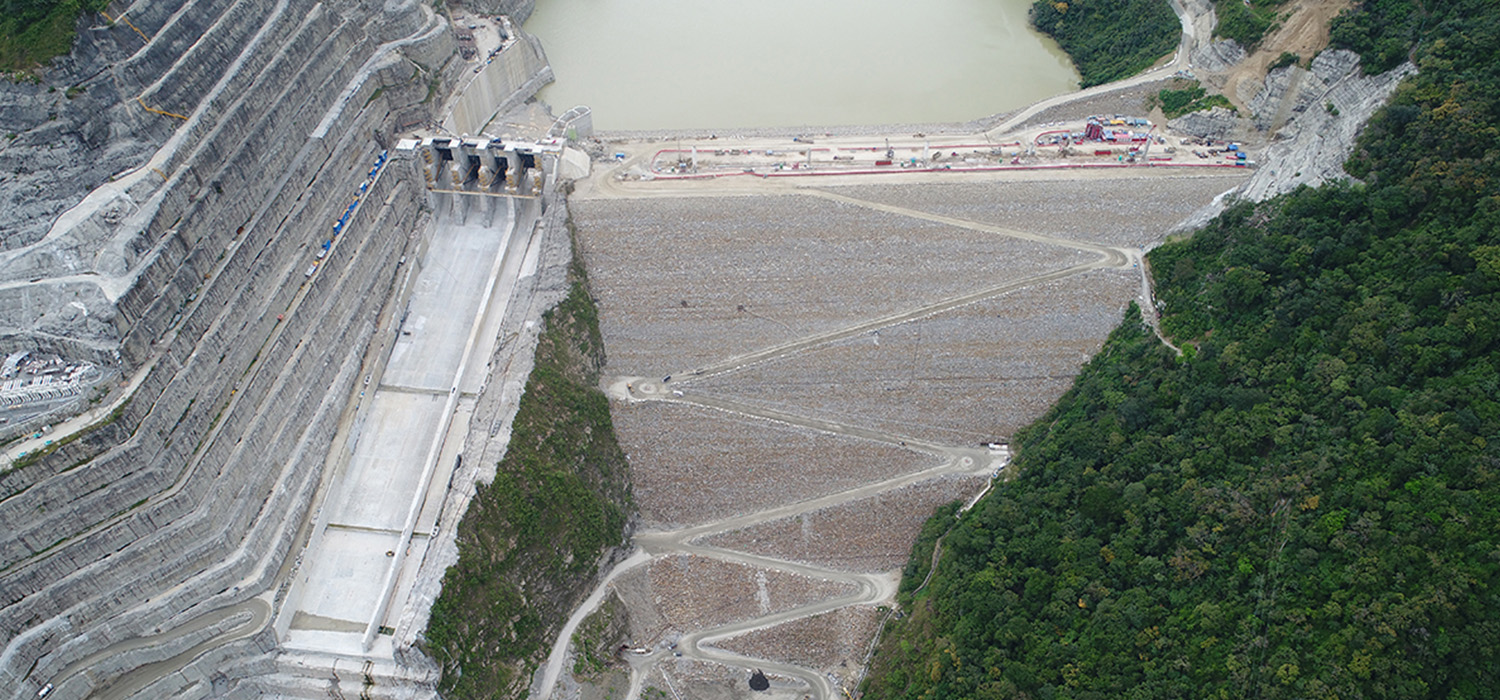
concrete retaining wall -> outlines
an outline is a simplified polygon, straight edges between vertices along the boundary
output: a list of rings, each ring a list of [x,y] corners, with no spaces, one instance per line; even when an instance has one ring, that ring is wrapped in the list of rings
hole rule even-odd
[[[519,41],[502,51],[476,75],[455,104],[445,126],[451,133],[478,136],[483,128],[496,113],[517,106],[554,78],[538,39],[522,32]]]

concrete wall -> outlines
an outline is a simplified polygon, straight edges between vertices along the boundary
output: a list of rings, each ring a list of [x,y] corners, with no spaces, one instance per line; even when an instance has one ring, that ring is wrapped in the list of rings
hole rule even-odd
[[[520,33],[521,40],[502,51],[465,86],[461,83],[462,95],[454,105],[445,126],[451,133],[478,136],[483,128],[496,113],[517,106],[554,78],[538,39],[528,34]]]

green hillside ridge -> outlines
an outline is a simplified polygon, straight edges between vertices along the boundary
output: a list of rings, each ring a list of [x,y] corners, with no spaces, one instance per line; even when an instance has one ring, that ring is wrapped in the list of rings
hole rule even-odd
[[[1130,313],[1056,407],[1014,439],[1020,478],[996,488],[948,532],[932,580],[883,638],[863,694],[867,698],[1486,698],[1500,687],[1500,92],[1500,4],[1476,0],[1421,4],[1378,2],[1387,16],[1420,15],[1420,22],[1364,22],[1365,34],[1353,41],[1346,18],[1340,44],[1379,62],[1396,40],[1414,45],[1420,70],[1370,122],[1347,169],[1364,182],[1301,190],[1260,204],[1237,204],[1194,236],[1151,252],[1166,332],[1188,351],[1179,359]]]
[[[627,459],[616,441],[606,397],[596,386],[605,355],[597,318],[582,267],[575,261],[570,272],[571,293],[544,317],[533,368],[515,417],[510,443],[491,484],[481,485],[458,527],[459,561],[447,571],[426,634],[428,650],[444,668],[440,690],[447,699],[523,697],[532,674],[570,611],[586,596],[601,555],[609,548],[623,544],[627,513],[631,508]]]
[[[107,0],[6,0],[3,4],[4,13],[0,17],[0,72],[14,74],[44,65],[53,58],[70,52],[75,38],[75,28],[79,17],[85,13],[98,12],[107,6]]]
[[[1191,112],[1210,110],[1215,107],[1223,107],[1233,111],[1237,111],[1227,98],[1220,94],[1210,94],[1196,81],[1178,79],[1173,81],[1173,88],[1161,89],[1157,94],[1146,98],[1149,107],[1160,107],[1163,113],[1169,120]]]
[[[1163,0],[1074,0],[1068,1],[1036,0],[1029,13],[1034,27],[1055,39],[1072,60],[1080,74],[1080,85],[1085,88],[1129,77],[1149,67],[1157,60],[1171,53],[1180,43],[1181,26],[1169,4]]]
[[[1213,0],[1217,22],[1214,31],[1214,36],[1234,40],[1248,51],[1253,50],[1264,36],[1279,25],[1281,18],[1281,8],[1288,0]]]

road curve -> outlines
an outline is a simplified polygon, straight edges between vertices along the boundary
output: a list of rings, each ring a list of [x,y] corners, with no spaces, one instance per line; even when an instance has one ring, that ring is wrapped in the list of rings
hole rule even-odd
[[[258,634],[270,623],[272,609],[271,604],[261,598],[253,598],[246,601],[205,613],[181,625],[156,635],[123,641],[94,653],[66,667],[56,677],[55,685],[62,686],[70,679],[110,656],[130,651],[162,645],[191,633],[213,627],[230,620],[239,619],[243,621],[167,659],[138,667],[116,678],[98,689],[89,697],[99,700],[122,700],[138,692],[170,672],[184,666],[193,659],[208,651]]]
[[[679,529],[637,532],[633,541],[640,550],[609,573],[582,607],[575,612],[553,646],[542,681],[533,697],[548,698],[566,659],[566,651],[574,629],[596,607],[619,574],[649,560],[675,554],[686,554],[851,584],[856,591],[776,613],[685,634],[676,645],[681,657],[761,670],[803,681],[818,700],[830,700],[836,696],[833,684],[819,672],[790,664],[743,656],[708,646],[719,640],[851,606],[890,603],[898,585],[891,575],[854,573],[697,543],[707,537],[850,502],[948,474],[992,474],[1005,466],[1009,454],[913,440],[875,430],[769,409],[729,398],[694,393],[678,395],[668,391],[640,391],[630,387],[650,384],[621,379],[610,386],[617,397],[637,401],[652,400],[690,404],[888,444],[904,444],[907,448],[948,457],[941,465],[821,497]],[[661,649],[632,660],[630,699],[636,698],[644,684],[644,676],[657,663],[669,657]]]
[[[1171,77],[1177,72],[1191,67],[1191,55],[1201,43],[1200,34],[1205,38],[1212,29],[1213,21],[1211,10],[1206,18],[1207,30],[1204,29],[1205,16],[1193,13],[1195,9],[1186,5],[1191,0],[1169,0],[1180,22],[1182,33],[1178,48],[1171,60],[1159,67],[1121,80],[1091,87],[1040,101],[1026,108],[985,132],[985,137],[993,140],[1015,129],[1040,112],[1070,102],[1100,95]]]
[[[554,643],[545,666],[542,681],[533,697],[546,698],[551,694],[561,673],[566,656],[566,650],[577,628],[585,618],[598,608],[609,589],[609,585],[619,576],[641,564],[647,563],[652,558],[643,551],[639,550],[615,566],[600,582],[591,594],[568,619]]]

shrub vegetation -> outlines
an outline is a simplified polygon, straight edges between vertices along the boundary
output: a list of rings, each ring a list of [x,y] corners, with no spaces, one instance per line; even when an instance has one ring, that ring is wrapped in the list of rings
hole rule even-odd
[[[102,11],[109,0],[3,0],[4,15],[0,15],[0,71],[10,72],[31,70],[45,64],[56,56],[70,53],[75,36],[75,29],[78,18],[85,13]]]
[[[597,317],[581,267],[574,263],[570,296],[545,315],[532,372],[517,411],[509,446],[492,483],[480,486],[458,528],[459,561],[445,574],[442,593],[434,605],[426,637],[429,650],[444,668],[440,689],[448,699],[524,696],[529,678],[572,609],[584,596],[604,550],[621,544],[630,501],[628,465],[613,431],[607,399],[596,386],[604,358]]]
[[[1220,106],[1233,110],[1235,109],[1226,97],[1220,94],[1207,94],[1205,89],[1195,81],[1180,89],[1163,89],[1149,99],[1153,106],[1159,106],[1167,118],[1171,119],[1191,112],[1208,110]]]
[[[1038,30],[1054,38],[1070,57],[1080,73],[1082,88],[1125,78],[1140,72],[1177,47],[1181,36],[1180,22],[1165,0],[1074,0],[1070,2],[1038,0],[1031,7],[1031,21]]]
[[[1248,51],[1253,49],[1265,35],[1278,25],[1280,8],[1287,0],[1232,0],[1213,0],[1217,22],[1214,32],[1215,36],[1234,40]]]

